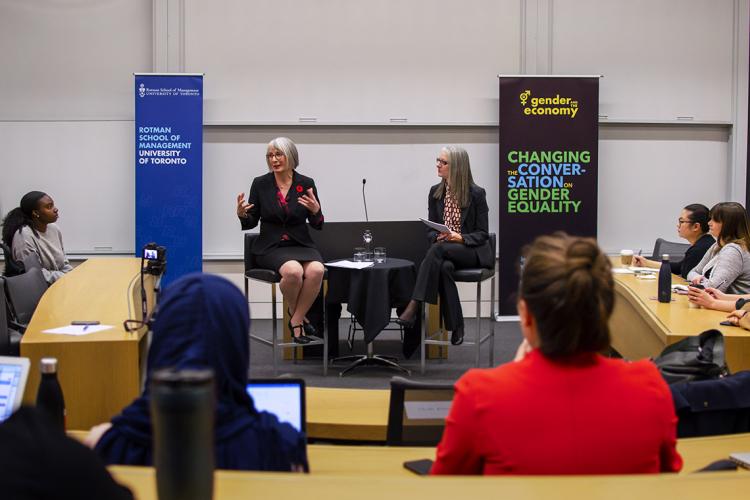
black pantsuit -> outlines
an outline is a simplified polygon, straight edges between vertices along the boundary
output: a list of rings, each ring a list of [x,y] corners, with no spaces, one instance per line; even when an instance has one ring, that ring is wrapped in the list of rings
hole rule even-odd
[[[461,232],[464,243],[435,241],[439,232],[428,228],[428,237],[433,243],[421,264],[412,298],[421,302],[436,303],[439,295],[441,301],[441,309],[446,329],[451,331],[463,326],[463,315],[456,284],[451,273],[456,269],[483,267],[492,267],[494,263],[494,255],[489,245],[488,222],[488,209],[485,190],[474,184],[470,189],[470,201],[468,206],[461,208]],[[440,184],[431,187],[428,199],[429,219],[435,222],[443,223],[444,199],[434,199],[434,193]]]

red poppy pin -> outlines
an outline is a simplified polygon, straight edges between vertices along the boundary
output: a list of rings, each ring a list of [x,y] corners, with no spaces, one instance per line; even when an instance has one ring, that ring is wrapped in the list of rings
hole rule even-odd
[[[301,185],[297,185],[296,188],[295,188],[298,193],[302,193],[303,191],[303,187]]]

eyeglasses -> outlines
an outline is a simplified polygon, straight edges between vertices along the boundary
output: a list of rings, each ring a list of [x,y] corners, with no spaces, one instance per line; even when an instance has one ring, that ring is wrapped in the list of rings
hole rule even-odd
[[[275,152],[277,153],[270,153],[266,154],[266,158],[269,159],[276,158],[274,159],[279,159],[285,156],[284,153],[280,152]]]
[[[687,219],[678,218],[678,226],[687,223],[691,224],[695,222],[694,221]]]
[[[449,163],[449,162],[444,160],[440,158],[436,158],[436,162],[443,166],[447,166]]]

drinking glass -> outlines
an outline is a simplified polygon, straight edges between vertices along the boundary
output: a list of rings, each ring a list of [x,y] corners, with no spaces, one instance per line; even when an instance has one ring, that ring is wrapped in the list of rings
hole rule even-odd
[[[356,262],[361,262],[365,260],[365,248],[363,247],[355,247],[354,250],[353,257],[353,261]]]
[[[374,259],[376,263],[385,263],[386,261],[386,251],[385,247],[376,247],[374,250]]]

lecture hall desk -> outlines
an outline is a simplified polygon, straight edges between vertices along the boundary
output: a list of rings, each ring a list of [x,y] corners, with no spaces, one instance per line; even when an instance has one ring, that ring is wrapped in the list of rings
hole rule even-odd
[[[612,345],[623,357],[634,360],[656,356],[667,346],[689,336],[697,335],[708,329],[719,329],[725,337],[726,357],[729,368],[732,373],[750,369],[750,331],[736,327],[719,325],[726,317],[728,313],[704,309],[689,308],[687,296],[673,293],[673,302],[664,304],[657,301],[657,280],[642,280],[631,274],[615,274],[615,307],[610,322]],[[673,276],[673,283],[686,283],[682,278]],[[621,267],[618,256],[613,262],[615,267]]]
[[[39,359],[49,355],[58,359],[58,375],[66,401],[67,429],[87,429],[116,415],[139,394],[144,373],[147,348],[147,336],[144,329],[135,333],[127,333],[123,327],[124,319],[141,319],[139,268],[142,260],[135,258],[98,258],[85,261],[52,285],[44,294],[21,341],[20,355],[31,359],[31,368],[24,397],[24,404],[33,404],[39,382]],[[104,325],[113,325],[112,329],[83,336],[44,334],[43,330],[69,325],[72,320],[97,320]],[[150,311],[153,304],[153,276],[147,276],[145,281]]]
[[[402,468],[402,461],[434,457],[434,449],[430,448],[311,445],[308,449],[311,471],[309,475],[295,474],[216,471],[214,499],[221,500],[256,498],[293,499],[308,498],[337,500],[399,498],[409,499],[426,498],[455,500],[492,498],[517,499],[617,499],[662,500],[676,498],[683,500],[746,499],[750,488],[750,475],[747,471],[689,474],[697,469],[732,452],[750,449],[750,434],[679,440],[678,447],[686,462],[681,474],[623,476],[534,477],[457,477],[421,478]],[[110,470],[116,479],[130,487],[139,500],[156,500],[154,468],[147,467],[110,466]]]

